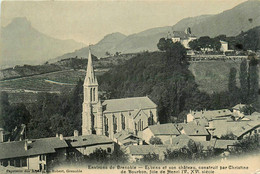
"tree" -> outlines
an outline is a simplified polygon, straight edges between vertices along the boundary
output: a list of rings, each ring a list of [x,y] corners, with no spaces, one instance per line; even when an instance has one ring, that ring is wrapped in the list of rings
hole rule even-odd
[[[246,115],[250,115],[254,112],[256,111],[254,107],[251,105],[248,105],[244,106],[242,109],[241,107],[241,112],[245,114]]]
[[[160,138],[158,137],[151,137],[149,141],[150,144],[155,145],[159,145],[163,144]]]
[[[230,133],[223,135],[222,135],[220,139],[229,140],[236,140],[237,138],[231,131]]]
[[[231,152],[235,153],[239,153],[237,154],[244,153],[255,152],[259,152],[260,148],[260,142],[259,135],[257,134],[253,134],[255,135],[247,136],[244,138],[240,140],[236,143],[234,144],[235,146],[234,150]]]
[[[230,71],[228,84],[228,88],[230,95],[230,103],[231,101],[230,105],[234,105],[240,102],[240,94],[236,85],[236,74],[237,72],[235,68],[231,68]]]
[[[151,163],[156,162],[154,163],[161,161],[159,159],[159,155],[154,153],[150,153],[145,155],[144,156],[141,160],[143,162],[147,163]]]
[[[247,68],[248,70],[247,64],[247,60],[246,59],[242,60],[242,61],[240,65],[240,71],[239,75],[240,85],[241,93],[240,91],[241,98],[241,102],[243,103],[247,103],[248,101],[248,75]]]
[[[250,55],[249,58],[250,59],[249,64],[249,70],[248,74],[249,78],[248,77],[249,83],[248,81],[249,87],[249,94],[251,103],[255,102],[257,100],[259,87],[259,75],[258,60],[256,56],[257,55]]]

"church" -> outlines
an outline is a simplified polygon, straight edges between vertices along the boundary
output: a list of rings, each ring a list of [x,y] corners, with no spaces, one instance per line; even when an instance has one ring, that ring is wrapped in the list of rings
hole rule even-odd
[[[98,82],[94,71],[91,54],[91,51],[89,50],[88,62],[86,76],[84,81],[83,90],[84,95],[82,115],[82,135],[88,135],[92,134],[101,135],[105,135],[112,139],[114,138],[114,134],[123,131],[131,132],[135,134],[144,129],[150,125],[157,124],[158,120],[157,111],[157,105],[151,100],[147,97],[133,97],[129,98],[113,99],[101,101],[98,94]]]

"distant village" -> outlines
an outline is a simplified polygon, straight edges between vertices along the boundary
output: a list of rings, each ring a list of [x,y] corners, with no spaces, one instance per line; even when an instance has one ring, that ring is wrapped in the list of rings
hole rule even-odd
[[[139,97],[112,99],[101,101],[99,97],[98,82],[92,62],[91,52],[89,51],[87,70],[83,88],[84,95],[82,115],[82,135],[79,135],[79,130],[75,130],[73,136],[68,137],[64,137],[63,134],[58,134],[54,137],[43,138],[39,139],[26,139],[25,125],[16,137],[21,137],[15,141],[10,141],[8,132],[0,128],[0,165],[5,167],[10,166],[18,168],[39,171],[48,171],[52,165],[56,161],[62,162],[74,157],[91,155],[96,149],[102,149],[111,155],[116,149],[120,149],[127,154],[129,163],[137,163],[143,159],[146,155],[153,154],[157,155],[159,160],[163,160],[167,151],[187,147],[190,141],[200,144],[204,152],[214,149],[223,160],[235,146],[238,141],[246,137],[260,134],[260,113],[256,112],[249,113],[245,113],[245,109],[247,105],[239,103],[231,109],[225,108],[218,110],[190,110],[183,123],[175,123],[159,124],[157,112],[157,106],[148,96]],[[200,60],[200,55],[190,48],[188,43],[198,38],[191,33],[191,29],[189,28],[185,31],[175,31],[170,33],[167,37],[172,39],[173,42],[180,42],[188,51],[188,56],[194,60]],[[225,57],[230,58],[226,53],[234,51],[228,49],[228,43],[224,41],[220,41],[222,45],[220,49]],[[213,48],[207,48],[203,51],[213,51]],[[223,138],[227,136],[232,136],[232,139]],[[214,55],[212,59],[217,58]],[[238,58],[245,58],[241,56]]]

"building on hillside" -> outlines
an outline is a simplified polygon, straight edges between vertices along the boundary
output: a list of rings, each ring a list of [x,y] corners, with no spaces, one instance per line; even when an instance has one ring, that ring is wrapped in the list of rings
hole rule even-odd
[[[208,110],[194,111],[190,111],[187,115],[187,122],[191,122],[191,121],[200,119],[204,119],[209,120],[207,121],[219,119],[220,120],[224,120],[231,117],[232,116],[232,112],[230,110],[226,109],[222,109],[220,110]]]
[[[177,128],[176,128],[174,124],[170,123],[166,124],[161,124],[149,126],[141,132],[140,133],[140,137],[142,137],[144,141],[148,144],[149,144],[150,139],[153,137],[157,137],[161,139],[163,144],[168,140],[171,140],[172,138],[177,136],[181,134]]]
[[[227,50],[228,52],[228,42],[220,40],[221,46],[220,51],[226,52]]]
[[[184,31],[173,31],[173,32],[168,34],[168,38],[171,38],[173,42],[173,43],[178,42],[180,42],[186,49],[190,49],[189,45],[188,45],[190,41],[197,39],[197,37],[196,36],[192,34],[191,29],[192,28],[188,28]]]
[[[102,102],[99,98],[98,93],[98,82],[94,72],[92,61],[91,52],[89,51],[87,70],[83,88],[84,96],[82,116],[82,135],[89,135],[94,134],[101,135],[105,135],[114,140],[114,134],[121,131],[126,130],[137,133],[139,131],[141,131],[150,125],[157,124],[157,105],[153,102],[147,97],[137,97],[116,99],[106,100]]]

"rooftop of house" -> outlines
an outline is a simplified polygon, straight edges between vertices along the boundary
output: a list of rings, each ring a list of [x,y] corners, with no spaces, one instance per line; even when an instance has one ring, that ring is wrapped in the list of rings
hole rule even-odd
[[[153,101],[146,96],[147,97],[135,97],[129,98],[115,99],[105,100],[102,104],[104,107],[105,108],[104,113],[114,112],[127,111],[131,111],[135,110],[144,109],[156,108],[157,106]]]
[[[148,127],[154,135],[180,135],[180,133],[177,128],[176,128],[174,124],[170,123],[166,123],[168,124],[162,124],[152,125]]]
[[[235,140],[227,140],[217,139],[215,143],[214,148],[219,149],[227,149],[228,146],[234,146],[237,141]]]
[[[196,122],[191,122],[187,123],[182,123],[176,124],[176,126],[180,132],[181,131],[183,130],[186,135],[193,136],[205,136],[209,135],[209,134],[205,127],[200,125]]]
[[[93,145],[104,144],[113,143],[113,141],[107,137],[106,136],[96,135],[93,134],[93,135],[74,136],[68,137],[64,137],[64,140],[73,147],[92,146]]]
[[[234,121],[230,122],[226,121],[220,121],[214,120],[213,123],[214,128],[215,128],[214,132],[214,136],[216,136],[219,138],[224,135],[231,133],[233,133],[236,137],[240,137],[245,134],[254,129],[260,126],[260,122],[259,120],[255,121],[256,120],[242,121]]]
[[[173,35],[172,36],[173,38],[188,39],[190,37],[197,37],[195,35],[191,34],[188,33],[188,35],[186,32],[182,31],[173,31]]]
[[[139,146],[135,145],[131,145],[127,147],[128,151],[131,155],[140,155],[155,154],[159,154],[165,152],[167,148],[165,147],[167,146],[161,145],[137,145]]]
[[[224,117],[231,116],[232,114],[232,112],[230,110],[226,109],[223,109],[219,110],[209,110],[195,111],[191,111],[189,114],[193,115],[196,119],[203,118],[207,119],[208,120],[214,119],[215,118]]]
[[[65,140],[60,140],[60,138],[56,137],[53,137],[49,138],[45,138],[30,140],[20,141],[16,141],[0,143],[0,159],[5,159],[17,157],[23,157],[36,155],[43,154],[54,153],[56,152],[55,149],[68,147],[67,142],[66,144]],[[27,151],[25,147],[25,145],[27,141]]]

